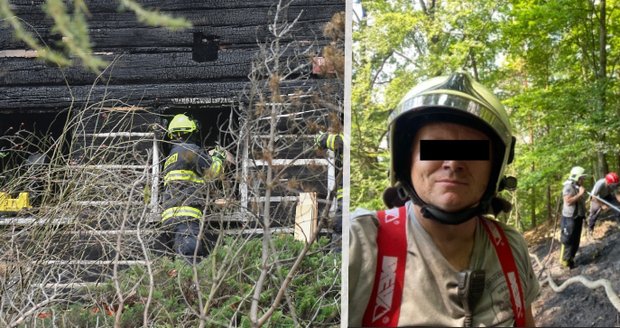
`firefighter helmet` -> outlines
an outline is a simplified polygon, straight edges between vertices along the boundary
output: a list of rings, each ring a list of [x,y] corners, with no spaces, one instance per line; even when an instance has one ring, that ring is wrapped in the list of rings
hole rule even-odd
[[[614,184],[618,184],[620,180],[618,176],[615,172],[610,172],[605,176],[605,180],[608,185]]]
[[[505,109],[493,93],[465,73],[455,73],[448,76],[435,77],[419,84],[410,90],[391,114],[390,137],[391,163],[391,179],[393,185],[400,185],[414,202],[422,207],[422,213],[426,216],[447,224],[459,224],[477,215],[486,213],[497,192],[516,182],[514,178],[506,179],[503,174],[506,166],[513,161],[515,140]],[[448,213],[430,204],[425,203],[417,194],[411,180],[412,142],[418,130],[424,125],[433,122],[445,122],[465,125],[481,131],[487,135],[491,141],[492,153],[492,169],[488,185],[479,203],[476,207]]]
[[[569,177],[569,180],[576,182],[580,179],[579,178],[586,176],[584,167],[576,166],[571,169]]]
[[[195,121],[191,119],[185,114],[177,114],[171,121],[168,127],[168,132],[171,137],[176,133],[183,133],[188,134],[197,131],[197,126]]]

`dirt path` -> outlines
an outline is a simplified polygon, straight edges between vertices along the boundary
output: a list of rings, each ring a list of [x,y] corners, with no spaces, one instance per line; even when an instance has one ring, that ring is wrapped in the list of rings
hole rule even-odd
[[[559,263],[559,226],[555,230],[551,224],[539,227],[534,231],[526,232],[525,236],[530,246],[530,252],[537,255],[540,260],[547,269],[555,283],[559,285],[571,277],[581,275],[590,280],[608,279],[611,283],[616,294],[620,294],[620,225],[612,219],[605,219],[597,223],[592,239],[583,234],[580,248],[576,256],[575,261],[577,266],[573,269],[562,268]],[[591,290],[580,283],[572,284],[560,293],[556,293],[546,283],[541,286],[541,293],[533,305],[534,317],[538,326],[571,327],[620,327],[620,314],[608,299],[603,287]],[[546,276],[539,265],[535,265],[535,270],[539,275],[539,279],[543,280]]]

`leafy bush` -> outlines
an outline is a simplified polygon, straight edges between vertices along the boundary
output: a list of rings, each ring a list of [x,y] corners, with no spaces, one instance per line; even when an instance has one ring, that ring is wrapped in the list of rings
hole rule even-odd
[[[194,327],[199,325],[201,307],[205,314],[203,319],[206,327],[230,326],[251,327],[249,316],[252,293],[260,272],[262,239],[253,239],[242,242],[227,238],[223,244],[215,248],[212,254],[196,266],[197,279],[194,279],[194,268],[183,261],[166,258],[157,258],[152,265],[153,291],[149,302],[149,276],[146,266],[134,266],[119,273],[119,282],[124,300],[120,323],[122,327],[135,327],[144,325],[144,307],[148,306],[148,325],[160,327]],[[265,326],[338,326],[340,319],[340,254],[329,252],[329,240],[321,237],[311,248],[288,288],[289,301],[283,300]],[[40,327],[108,327],[113,325],[120,304],[114,284],[111,280],[95,288],[84,289],[80,299],[47,309],[44,316],[39,315],[36,325]],[[303,244],[286,235],[273,236],[273,247],[275,251],[270,273],[260,298],[260,314],[271,305],[279,288]]]

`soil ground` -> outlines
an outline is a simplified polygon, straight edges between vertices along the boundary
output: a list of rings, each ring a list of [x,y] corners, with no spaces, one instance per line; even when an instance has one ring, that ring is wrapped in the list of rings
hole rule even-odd
[[[549,273],[555,283],[559,286],[569,278],[580,275],[592,281],[600,279],[606,279],[610,281],[616,295],[620,294],[620,222],[608,216],[598,221],[592,236],[588,236],[585,222],[579,250],[575,258],[576,267],[572,269],[565,268],[560,265],[559,223],[555,226],[550,222],[524,234],[530,246],[530,254],[535,255],[541,261],[540,265],[533,259],[535,271],[541,282],[541,290],[538,298],[533,304],[533,312],[535,320],[538,326],[568,327],[620,327],[620,312],[612,304],[602,286],[592,290],[579,283],[572,284],[562,291],[557,293],[552,290],[548,283],[543,282]]]

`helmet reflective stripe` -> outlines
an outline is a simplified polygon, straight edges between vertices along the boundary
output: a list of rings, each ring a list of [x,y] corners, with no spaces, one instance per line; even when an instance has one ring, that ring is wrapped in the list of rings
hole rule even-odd
[[[198,176],[195,172],[188,170],[174,170],[167,173],[164,178],[164,184],[166,185],[168,182],[173,181],[188,181],[196,183],[204,183],[204,180]]]
[[[474,80],[468,75],[464,73],[456,73],[449,76],[436,77],[426,81],[418,85],[409,91],[391,114],[391,119],[405,112],[411,110],[419,110],[428,107],[446,107],[456,109],[470,113],[481,118],[494,128],[497,134],[502,138],[505,143],[509,143],[512,136],[508,116],[503,106],[494,94],[485,87]]]
[[[189,206],[180,206],[176,207],[169,208],[163,211],[162,216],[162,221],[175,217],[181,217],[202,218],[202,210]]]

